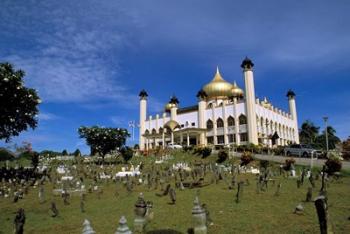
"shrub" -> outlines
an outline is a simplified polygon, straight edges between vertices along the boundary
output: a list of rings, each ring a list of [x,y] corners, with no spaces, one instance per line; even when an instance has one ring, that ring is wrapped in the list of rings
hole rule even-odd
[[[329,152],[329,157],[325,163],[326,167],[326,172],[331,175],[332,175],[336,172],[338,172],[340,171],[342,167],[342,163],[340,159],[340,157],[337,153],[333,152],[331,152],[330,154]]]
[[[246,152],[248,151],[244,152],[243,152],[241,156],[241,161],[240,165],[243,166],[247,165],[252,161],[253,161],[252,153],[250,152]]]
[[[277,155],[283,155],[284,153],[284,146],[277,146],[277,147],[273,149],[274,154]]]
[[[211,155],[212,149],[209,147],[205,147],[201,149],[201,152],[202,158],[205,158]]]
[[[121,148],[120,151],[121,154],[125,162],[128,162],[133,156],[133,152],[132,148],[126,146],[126,147]]]
[[[218,156],[217,163],[221,163],[225,161],[228,157],[228,152],[224,150],[220,150],[218,154]]]

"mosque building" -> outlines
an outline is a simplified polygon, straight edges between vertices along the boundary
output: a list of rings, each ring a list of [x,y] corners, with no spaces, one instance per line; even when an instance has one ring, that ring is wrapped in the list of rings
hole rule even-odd
[[[270,147],[277,145],[286,145],[299,142],[297,115],[295,99],[295,93],[291,90],[287,91],[287,96],[289,104],[289,114],[274,106],[265,98],[260,101],[255,95],[253,71],[253,62],[246,57],[241,64],[245,86],[244,90],[237,86],[236,82],[230,83],[224,80],[218,69],[212,81],[202,87],[197,93],[198,103],[193,106],[180,108],[178,100],[174,95],[165,106],[164,111],[161,115],[147,116],[147,99],[148,95],[146,91],[142,90],[139,95],[140,99],[139,145],[141,150],[146,150],[158,147],[166,147],[169,143],[187,146],[193,145],[212,146],[233,144],[238,145],[249,144],[262,145]]]

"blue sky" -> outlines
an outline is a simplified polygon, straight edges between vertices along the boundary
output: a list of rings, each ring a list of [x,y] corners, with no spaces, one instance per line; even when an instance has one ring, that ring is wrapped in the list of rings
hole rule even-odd
[[[51,149],[59,151],[66,149],[72,151],[79,147],[83,152],[88,152],[85,142],[78,137],[77,130],[80,125],[93,125],[127,127],[128,120],[138,120],[138,92],[145,87],[149,94],[149,113],[160,112],[173,93],[179,98],[181,107],[196,103],[196,93],[205,84],[211,80],[218,65],[224,78],[232,83],[235,79],[240,87],[244,86],[239,62],[248,55],[255,64],[256,93],[260,98],[267,96],[273,105],[288,111],[286,92],[290,87],[296,92],[299,123],[308,119],[322,126],[322,116],[327,115],[330,123],[343,139],[350,135],[350,62],[350,14],[350,4],[349,0],[271,1],[195,0],[159,1],[105,0],[63,0],[59,1],[49,0],[42,1],[30,0],[1,0],[0,17],[0,62],[7,61],[26,71],[26,85],[37,89],[43,102],[40,106],[39,124],[37,129],[23,133],[6,146],[24,141],[31,141],[35,150]],[[0,146],[6,145],[1,141]]]

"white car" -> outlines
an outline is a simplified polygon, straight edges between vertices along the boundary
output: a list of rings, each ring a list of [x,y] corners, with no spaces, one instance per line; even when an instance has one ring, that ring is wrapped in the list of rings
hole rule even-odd
[[[173,149],[180,149],[184,148],[180,145],[169,143],[167,146],[168,148]]]

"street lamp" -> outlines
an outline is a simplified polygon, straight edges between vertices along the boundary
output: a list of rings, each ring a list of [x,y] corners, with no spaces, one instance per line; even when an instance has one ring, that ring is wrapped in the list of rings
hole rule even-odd
[[[328,142],[328,117],[323,117],[323,119],[325,123],[325,130],[326,144],[326,156],[328,156],[329,147]]]

